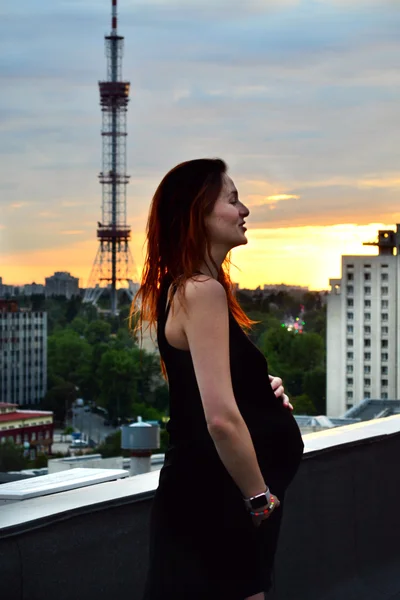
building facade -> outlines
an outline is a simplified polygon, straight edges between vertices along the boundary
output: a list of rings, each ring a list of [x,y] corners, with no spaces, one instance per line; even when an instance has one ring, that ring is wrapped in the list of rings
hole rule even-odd
[[[0,298],[9,298],[13,296],[14,294],[14,286],[10,285],[3,284],[3,280],[1,276],[0,278]]]
[[[397,225],[397,231],[385,230],[378,232],[378,241],[368,245],[378,246],[380,254],[371,256],[342,256],[342,278],[330,280],[331,290],[328,296],[327,309],[327,414],[338,417],[367,398],[395,399],[400,397],[400,366],[399,362],[400,334],[400,225]]]
[[[0,443],[5,443],[8,439],[17,445],[24,445],[34,454],[39,453],[51,454],[51,446],[53,442],[53,413],[45,411],[32,411],[18,410],[16,404],[4,403],[0,403]]]
[[[45,293],[47,297],[54,296],[63,296],[69,299],[75,296],[80,296],[79,285],[79,279],[73,276],[68,272],[55,272],[52,276],[45,278]]]
[[[19,405],[24,404],[38,404],[47,392],[47,312],[33,312],[25,310],[19,310],[17,303],[10,301],[0,301],[0,402]]]

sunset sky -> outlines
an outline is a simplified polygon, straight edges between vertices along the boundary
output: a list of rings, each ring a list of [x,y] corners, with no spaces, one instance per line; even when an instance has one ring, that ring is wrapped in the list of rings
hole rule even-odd
[[[244,287],[283,282],[327,290],[329,278],[340,276],[341,254],[376,253],[361,242],[375,240],[378,228],[392,228],[400,219],[400,36],[400,4],[395,0],[119,0],[119,33],[125,37],[124,78],[132,82],[128,117],[128,221],[132,228],[131,251],[140,273],[143,257],[144,231],[151,197],[164,174],[179,161],[208,156],[224,158],[242,199],[250,207],[247,236],[249,243],[233,252],[232,279]],[[96,224],[101,217],[101,188],[97,176],[101,168],[101,115],[97,82],[105,78],[104,34],[109,34],[111,0],[21,0],[0,5],[0,274],[5,284],[41,283],[56,270],[70,271],[85,287],[97,251]]]

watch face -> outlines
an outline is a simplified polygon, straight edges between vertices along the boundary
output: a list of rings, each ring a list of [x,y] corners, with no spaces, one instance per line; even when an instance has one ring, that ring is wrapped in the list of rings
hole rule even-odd
[[[251,501],[251,505],[253,509],[257,509],[266,506],[268,503],[265,495],[263,495],[259,497],[252,500]]]

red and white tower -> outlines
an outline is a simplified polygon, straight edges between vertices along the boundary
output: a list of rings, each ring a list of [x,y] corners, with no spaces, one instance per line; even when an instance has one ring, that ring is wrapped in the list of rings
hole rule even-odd
[[[131,230],[127,223],[126,206],[126,187],[129,181],[129,177],[126,172],[126,120],[130,83],[122,80],[123,37],[117,34],[117,0],[112,0],[112,11],[111,34],[105,37],[105,45],[107,61],[107,81],[99,81],[100,103],[103,117],[102,130],[102,169],[99,178],[102,188],[102,219],[98,224],[97,235],[99,247],[92,269],[84,299],[84,302],[96,304],[105,288],[109,289],[111,300],[111,314],[117,314],[117,291],[125,281],[127,285],[127,291],[132,299],[136,287],[133,281],[135,269],[129,246]]]

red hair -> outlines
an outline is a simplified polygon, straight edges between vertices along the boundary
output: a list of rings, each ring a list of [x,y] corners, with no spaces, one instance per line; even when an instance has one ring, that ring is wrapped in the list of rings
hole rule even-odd
[[[181,163],[168,172],[159,185],[152,200],[146,230],[147,251],[139,289],[133,300],[130,313],[131,323],[134,315],[138,315],[134,329],[142,333],[143,321],[147,321],[151,331],[156,325],[158,317],[161,283],[166,275],[176,285],[177,293],[182,293],[186,282],[200,267],[207,253],[214,265],[218,269],[211,256],[205,223],[205,217],[211,213],[223,186],[223,176],[227,170],[226,164],[220,159],[199,159]],[[248,318],[235,298],[229,273],[230,261],[229,254],[218,271],[218,280],[226,290],[228,306],[238,323],[244,328],[250,328],[255,322]],[[166,376],[165,367],[161,359],[162,373]]]

